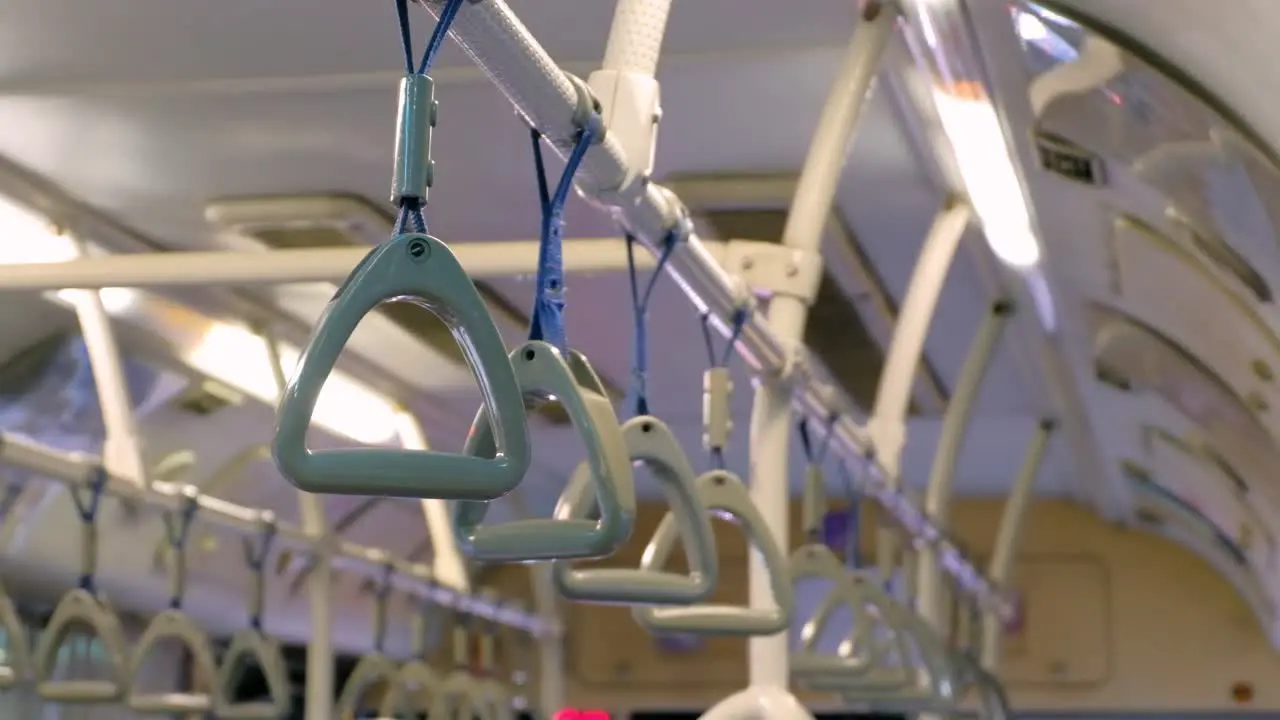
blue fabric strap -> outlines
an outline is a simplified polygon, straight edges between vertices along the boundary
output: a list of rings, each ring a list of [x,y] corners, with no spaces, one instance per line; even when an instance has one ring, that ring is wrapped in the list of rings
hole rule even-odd
[[[448,0],[442,10],[438,21],[420,61],[415,66],[413,42],[409,15],[408,0],[396,0],[396,8],[406,69],[407,74],[426,75],[431,67],[464,0]],[[393,231],[396,236],[409,231],[426,234],[427,230],[422,198],[405,197],[401,201]]]
[[[102,496],[104,495],[109,478],[105,468],[99,466],[94,469],[92,478],[88,484],[88,498],[83,497],[81,488],[73,487],[70,493],[78,515],[84,527],[82,531],[86,533],[93,533],[97,531],[94,527]],[[78,580],[79,587],[91,593],[96,592],[96,582],[92,572],[84,572]]]
[[[846,497],[846,520],[844,556],[846,565],[852,569],[857,569],[860,564],[861,540],[860,536],[861,528],[861,497],[852,474],[846,464],[840,463],[837,468]]]
[[[801,446],[807,461],[810,465],[821,466],[824,460],[833,437],[835,426],[839,419],[839,413],[832,413],[827,419],[825,426],[825,434],[820,442],[814,442],[808,419],[803,417],[798,423],[797,428]]]
[[[197,498],[186,498],[181,508],[176,513],[164,515],[164,522],[167,540],[171,549],[175,554],[185,552],[190,530],[200,506]],[[176,610],[181,608],[183,598],[176,592],[169,600],[169,607]],[[185,572],[185,566],[181,559],[174,558],[175,566]]]
[[[257,582],[262,583],[261,576],[277,535],[277,527],[273,521],[264,527],[260,539],[256,541],[249,537],[244,538],[242,548],[245,563],[250,571],[258,575]],[[259,607],[255,607],[252,615],[249,619],[250,628],[260,631],[263,629],[263,619]]]
[[[631,370],[632,382],[628,395],[628,403],[633,409],[636,416],[650,414],[647,392],[647,323],[648,307],[658,280],[677,243],[676,232],[670,232],[664,237],[654,270],[648,281],[641,290],[635,259],[635,238],[630,234],[625,235],[629,278],[635,328]]]
[[[734,310],[730,322],[730,333],[726,345],[721,353],[716,353],[710,324],[711,316],[710,312],[705,312],[701,314],[702,331],[710,368],[727,366],[732,357],[734,346],[741,335],[750,317],[750,308],[743,307]]]
[[[537,129],[531,130],[532,142],[542,216],[534,303],[528,339],[546,341],[564,352],[568,347],[564,318],[565,297],[562,238],[564,221],[563,213],[576,172],[593,140],[597,123],[591,122],[579,130],[575,143],[554,193],[550,192],[541,146],[542,135]]]

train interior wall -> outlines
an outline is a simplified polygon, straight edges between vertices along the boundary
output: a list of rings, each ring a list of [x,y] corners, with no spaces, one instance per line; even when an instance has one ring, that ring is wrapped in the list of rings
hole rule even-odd
[[[1109,524],[1066,500],[1043,500],[1030,507],[1013,583],[1022,605],[1021,621],[1006,631],[1001,671],[1016,709],[1040,714],[1053,711],[1139,713],[1255,712],[1280,710],[1280,662],[1264,631],[1236,592],[1198,557],[1142,531]],[[572,706],[622,713],[635,709],[703,709],[746,683],[745,640],[714,637],[693,648],[667,649],[633,622],[626,607],[574,604],[567,609],[568,696]],[[1002,506],[1000,500],[968,499],[957,501],[953,525],[960,539],[980,554],[990,551]],[[737,530],[718,523],[717,531],[724,559],[719,600],[746,600],[746,546]],[[481,580],[511,591],[530,592],[530,571],[523,566],[506,566]],[[644,507],[633,543],[612,562],[635,562],[661,508]],[[805,698],[821,711],[823,697]],[[864,555],[870,554],[870,534],[865,532]]]

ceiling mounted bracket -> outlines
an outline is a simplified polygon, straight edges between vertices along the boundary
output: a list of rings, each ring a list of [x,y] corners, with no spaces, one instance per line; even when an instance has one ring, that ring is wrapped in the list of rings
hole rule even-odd
[[[811,307],[816,297],[823,273],[823,259],[819,253],[801,250],[765,241],[733,239],[726,244],[722,262],[726,272],[740,277],[753,293],[773,296],[782,295],[798,299]]]

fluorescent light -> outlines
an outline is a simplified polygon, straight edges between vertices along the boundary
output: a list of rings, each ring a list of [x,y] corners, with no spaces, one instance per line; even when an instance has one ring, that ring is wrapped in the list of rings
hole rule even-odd
[[[1061,35],[1053,30],[1038,16],[1029,12],[1014,8],[1013,13],[1015,30],[1024,43],[1035,47],[1060,63],[1071,62],[1077,59],[1079,54],[1076,48]]]
[[[1045,40],[1050,32],[1041,19],[1030,13],[1015,9],[1015,23],[1018,34],[1024,41],[1037,42]]]
[[[79,258],[79,249],[71,238],[58,234],[46,219],[7,199],[0,197],[0,264],[62,262]]]
[[[140,300],[140,293],[132,288],[114,287],[103,287],[98,292],[105,311],[112,316],[126,315],[136,307]],[[68,289],[63,289],[52,293],[53,298],[69,305],[75,305],[79,294],[87,291]]]
[[[1021,271],[1036,266],[1041,258],[1039,244],[1034,232],[1018,176],[994,108],[988,100],[961,97],[936,87],[933,94],[940,121],[952,147],[958,170],[975,213],[979,218],[991,250],[1004,263]]]
[[[81,257],[81,243],[69,236],[59,233],[42,217],[0,196],[0,264],[58,263],[70,261]],[[127,313],[139,300],[139,292],[130,288],[108,287],[100,290],[99,295],[107,312],[112,315]],[[45,295],[52,299],[74,307],[80,291],[63,289]],[[83,243],[86,250],[96,249],[87,243]]]
[[[262,337],[236,325],[214,322],[182,359],[191,367],[270,405],[277,403],[278,393],[267,347]],[[387,443],[398,437],[399,410],[393,403],[341,372],[334,371],[323,388],[312,421],[329,431],[362,443],[375,444]],[[103,252],[101,248],[58,233],[45,218],[0,196],[0,264],[67,262],[82,257],[81,247],[89,255]],[[143,294],[132,288],[106,287],[97,291],[105,310],[111,316],[128,315],[143,304]],[[86,291],[65,289],[45,293],[49,299],[74,307]],[[281,360],[288,366],[296,365],[300,354],[296,347],[281,345]]]
[[[279,395],[267,345],[263,337],[244,327],[216,321],[204,334],[200,341],[183,354],[183,360],[192,367],[263,402],[274,405]],[[336,369],[330,375],[322,390],[313,415],[313,422],[326,430],[364,444],[381,444],[391,442],[400,436],[401,422],[398,409],[392,402]],[[300,356],[299,348],[283,343],[279,345],[280,360],[287,367],[295,367]]]

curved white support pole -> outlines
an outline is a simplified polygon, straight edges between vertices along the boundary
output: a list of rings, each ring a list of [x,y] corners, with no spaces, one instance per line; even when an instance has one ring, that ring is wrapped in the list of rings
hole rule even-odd
[[[1051,420],[1042,420],[1028,446],[1021,466],[1005,502],[988,570],[991,579],[1002,586],[1008,586],[1027,508],[1032,498],[1034,487],[1055,423]],[[979,655],[982,668],[995,675],[999,668],[1003,624],[999,618],[984,612],[982,619],[981,647]]]
[[[891,5],[874,1],[865,3],[838,74],[830,90],[801,173],[783,231],[782,243],[787,249],[815,255],[819,252],[823,228],[831,209],[852,136],[868,90],[878,70],[883,52],[893,29],[896,15]],[[763,377],[757,387],[751,416],[751,495],[776,543],[784,547],[789,538],[789,443],[792,430],[792,387],[777,377]],[[789,677],[788,658],[789,646],[786,632],[772,636],[752,638],[749,642],[749,681],[752,687],[787,687]],[[778,293],[769,301],[768,325],[782,344],[793,351],[800,345],[811,299]],[[769,609],[775,603],[770,572],[760,552],[749,553],[749,600],[752,609]]]
[[[1029,101],[1035,118],[1039,119],[1054,101],[1067,95],[1084,93],[1100,88],[1124,71],[1122,54],[1118,47],[1094,33],[1087,33],[1078,57],[1070,62],[1058,65],[1036,77],[1028,88]]]
[[[576,87],[502,0],[465,4],[451,27],[451,37],[477,64],[525,118],[549,137],[571,138],[576,129],[573,120],[580,96]],[[684,227],[688,211],[670,190],[656,183],[625,183],[631,172],[615,139],[608,135],[586,153],[576,177],[579,192],[608,207],[618,221],[650,249],[658,248],[673,229]],[[737,345],[738,355],[759,375],[789,376],[796,408],[818,421],[854,406],[848,395],[834,384],[825,368],[800,350],[793,338],[780,338],[764,318],[756,317],[743,327]],[[708,313],[716,330],[727,335],[732,314],[741,307],[740,283],[725,271],[705,241],[692,232],[673,252],[664,270],[699,310]],[[870,494],[915,537],[947,544],[917,508],[883,486],[880,469],[871,468]],[[1013,608],[974,565],[954,547],[944,547],[949,573],[984,605],[1003,615]],[[835,424],[831,452],[853,462],[863,462],[869,445],[865,430],[855,418],[846,416]],[[877,7],[886,34],[892,22],[887,3],[867,3],[863,12]],[[417,0],[437,18],[444,7],[443,0]],[[786,252],[804,255],[803,248],[787,247]],[[843,146],[832,151],[843,157]],[[868,83],[873,70],[864,73]]]
[[[747,688],[725,698],[700,716],[700,720],[812,720],[813,717],[794,695],[784,689],[764,686]]]
[[[329,553],[329,530],[324,504],[320,496],[298,490],[299,514],[303,531],[315,544],[317,562],[307,578],[307,592],[310,602],[310,631],[306,662],[306,688],[304,702],[306,720],[333,720],[335,698],[334,659],[332,643],[332,609],[331,605],[332,565]],[[277,344],[268,332],[264,337],[278,393],[283,393],[288,382]]]
[[[610,134],[619,144],[629,172],[621,187],[628,187],[638,178],[647,176],[652,172],[658,127],[661,116],[660,87],[655,75],[672,0],[618,0],[601,69],[590,73],[587,83],[601,104],[604,122]]]
[[[974,411],[977,399],[994,351],[1014,309],[1008,301],[1001,300],[993,303],[972,341],[950,402],[944,416],[942,431],[935,453],[925,497],[925,512],[941,527],[947,527],[958,460]],[[948,593],[939,558],[934,548],[925,546],[918,551],[916,607],[922,619],[931,625],[940,637],[947,637],[950,617],[947,605]]]
[[[972,218],[971,207],[959,202],[943,208],[938,212],[921,248],[902,304],[877,388],[875,404],[866,426],[876,458],[893,488],[900,489],[901,456],[905,447],[911,391],[923,354],[924,347],[940,296],[960,242]],[[879,569],[884,577],[889,577],[897,549],[896,534],[883,528],[878,534],[876,543]]]
[[[555,585],[551,563],[529,563],[528,567],[533,604],[536,614],[547,621],[556,631],[542,634],[536,638],[537,647],[536,672],[538,686],[536,706],[531,703],[531,708],[536,710],[535,716],[544,720],[550,720],[558,710],[566,706],[564,637],[560,620],[563,614],[564,603]],[[517,517],[527,517],[531,515],[522,489],[518,488],[507,496]]]

